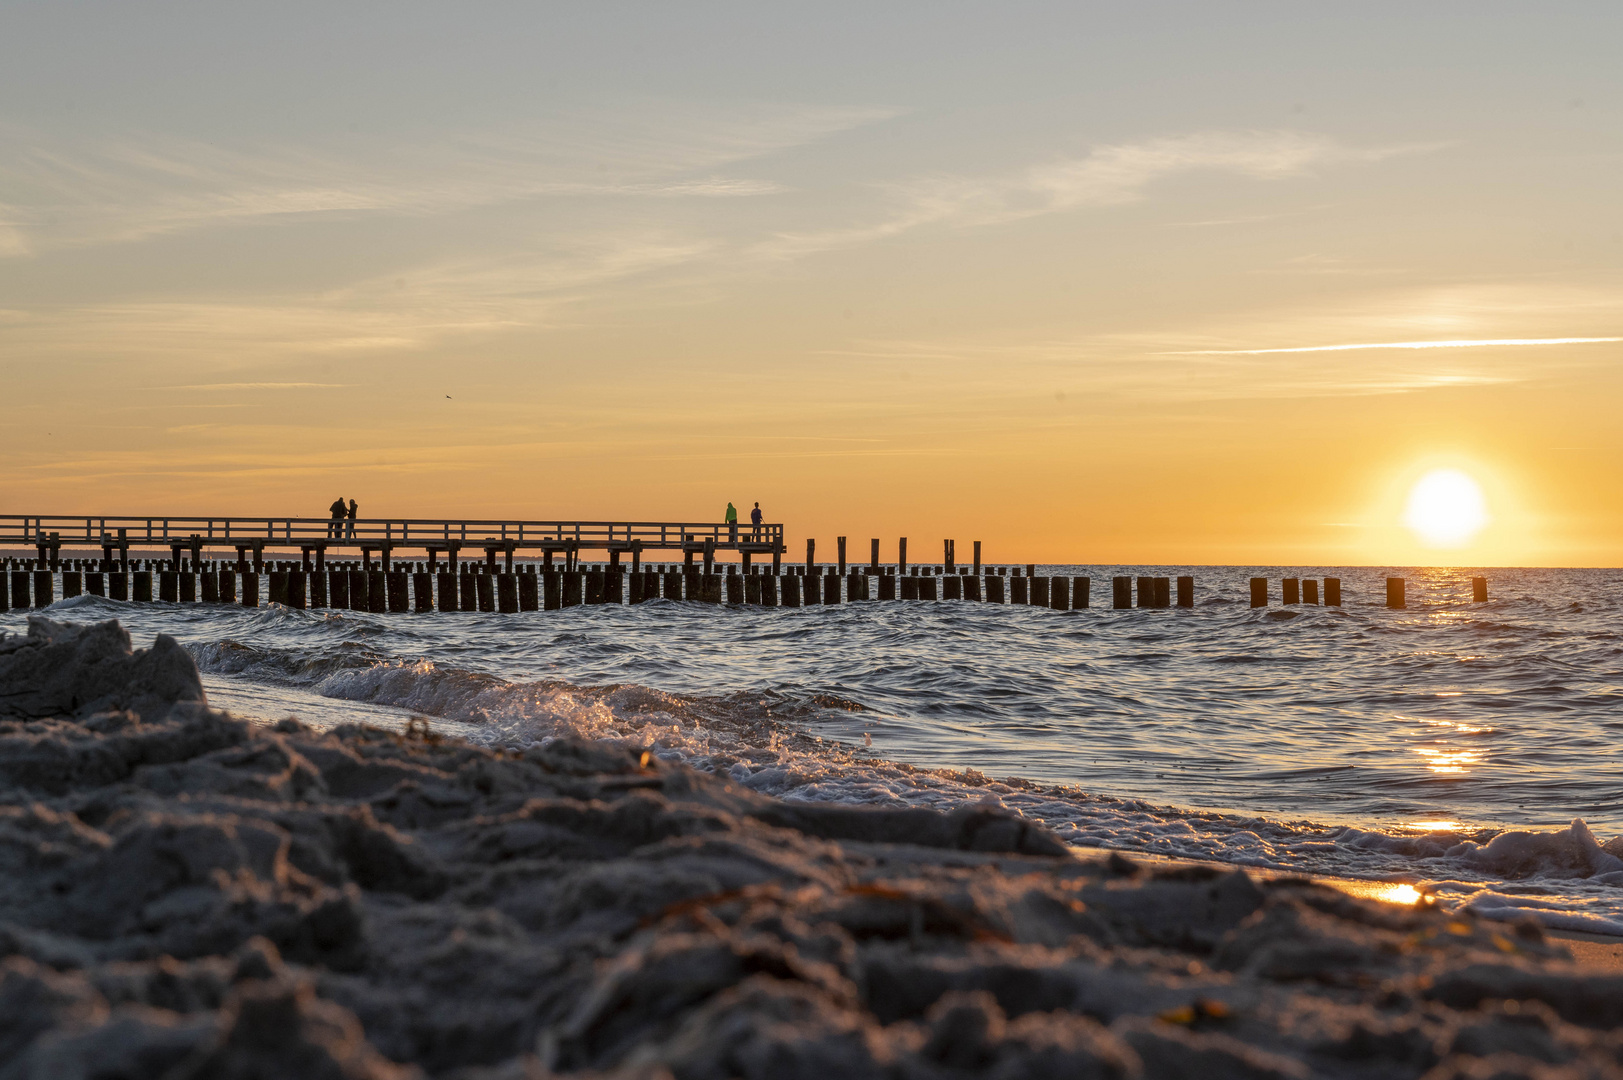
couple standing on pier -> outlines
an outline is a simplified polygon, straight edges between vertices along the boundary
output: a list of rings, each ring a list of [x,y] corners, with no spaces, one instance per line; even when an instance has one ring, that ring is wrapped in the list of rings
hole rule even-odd
[[[358,506],[354,498],[348,501],[347,512],[343,497],[339,497],[330,507],[332,522],[329,529],[330,538],[346,538],[353,539],[355,535],[355,520]]]
[[[738,539],[738,520],[736,508],[730,501],[726,509],[724,521],[729,527],[729,542],[736,543]],[[753,526],[751,540],[759,540],[762,532],[763,517],[758,500],[751,512],[750,518]]]

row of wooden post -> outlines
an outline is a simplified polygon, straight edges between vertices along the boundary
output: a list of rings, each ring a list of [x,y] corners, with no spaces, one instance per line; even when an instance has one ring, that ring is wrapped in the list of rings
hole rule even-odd
[[[1282,583],[1282,603],[1287,606],[1320,604],[1319,582],[1314,579],[1283,578]],[[1406,579],[1399,577],[1387,577],[1385,581],[1387,608],[1397,610],[1406,609]],[[1250,579],[1251,603],[1252,608],[1268,607],[1269,603],[1268,578],[1255,577]],[[1323,580],[1323,606],[1341,606],[1341,583],[1339,578],[1327,577]],[[1487,578],[1474,575],[1471,579],[1473,603],[1485,603],[1488,599]]]
[[[491,573],[476,565],[465,565],[461,573],[353,568],[311,572],[286,562],[264,574],[211,567],[203,570],[61,571],[63,599],[86,593],[116,600],[223,603],[258,607],[262,583],[269,602],[295,608],[338,608],[380,612],[552,610],[577,605],[637,603],[658,598],[790,607],[870,600],[964,600],[1068,610],[1091,607],[1091,578],[1036,575],[1035,568],[988,568],[985,575],[952,572],[951,566],[906,569],[906,564],[841,573],[813,566],[776,576],[730,565],[724,575],[690,566],[625,570],[611,565],[584,571],[520,567],[516,573]],[[1194,607],[1194,577],[1169,577],[1119,576],[1112,578],[1112,609]],[[55,574],[47,568],[0,573],[0,610],[44,607],[55,601]],[[1321,597],[1318,579],[1283,578],[1282,601],[1285,605],[1341,606],[1341,579],[1326,576]],[[1386,578],[1386,607],[1406,608],[1405,579]],[[1250,579],[1251,607],[1269,606],[1269,580],[1261,577]],[[1487,602],[1486,577],[1472,577],[1473,602]]]

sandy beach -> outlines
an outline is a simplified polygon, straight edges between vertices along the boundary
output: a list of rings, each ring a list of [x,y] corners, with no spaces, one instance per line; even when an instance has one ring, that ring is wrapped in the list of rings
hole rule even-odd
[[[208,708],[192,659],[167,637],[136,650],[116,622],[80,628],[39,619],[0,646],[0,832],[7,869],[0,897],[0,1076],[617,1077],[1245,1077],[1597,1077],[1617,1075],[1623,989],[1615,943],[1356,898],[1327,885],[1212,866],[1159,867],[1116,856],[1084,860],[1042,829],[996,807],[886,810],[779,801],[621,744],[560,739],[519,752],[482,749],[418,728],[405,735],[355,726],[320,734],[294,721],[253,725]]]

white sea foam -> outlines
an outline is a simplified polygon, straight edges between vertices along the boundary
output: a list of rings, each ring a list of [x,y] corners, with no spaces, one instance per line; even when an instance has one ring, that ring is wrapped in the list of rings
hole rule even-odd
[[[308,677],[308,689],[326,699],[362,703],[436,719],[485,744],[522,746],[564,735],[631,742],[705,770],[721,771],[753,790],[787,799],[948,809],[966,802],[991,802],[1045,825],[1070,845],[1211,860],[1265,869],[1408,881],[1490,919],[1532,918],[1550,927],[1623,935],[1622,838],[1603,846],[1581,819],[1555,831],[1512,830],[1471,840],[1444,833],[1400,835],[1339,825],[1168,807],[1089,793],[1077,787],[1035,784],[1016,778],[994,779],[972,771],[921,769],[813,735],[785,716],[807,711],[807,704],[784,695],[743,694],[720,698],[681,696],[637,685],[581,686],[557,680],[515,683],[427,660],[366,662],[360,652],[345,660],[329,654],[312,655],[290,667]],[[219,673],[292,674],[284,657],[228,644],[199,650],[204,668]]]

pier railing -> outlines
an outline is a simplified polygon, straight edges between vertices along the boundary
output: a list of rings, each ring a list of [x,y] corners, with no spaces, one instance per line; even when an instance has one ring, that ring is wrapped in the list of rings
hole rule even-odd
[[[783,551],[783,524],[752,525],[709,522],[569,521],[458,519],[243,517],[152,517],[57,515],[0,515],[0,544],[48,547],[190,546],[199,539],[204,545],[333,549],[486,547],[558,549],[683,549],[708,543],[718,550]]]

